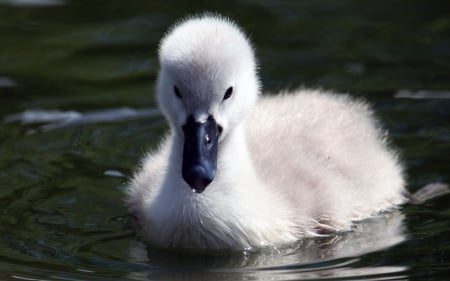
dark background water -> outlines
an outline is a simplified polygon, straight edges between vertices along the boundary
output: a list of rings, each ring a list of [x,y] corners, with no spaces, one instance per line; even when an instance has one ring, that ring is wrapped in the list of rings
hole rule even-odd
[[[197,254],[167,253],[143,247],[135,237],[123,200],[123,187],[145,150],[155,147],[167,127],[155,107],[152,95],[158,67],[156,52],[159,40],[170,25],[182,16],[203,11],[216,11],[236,19],[250,35],[257,50],[265,90],[272,92],[282,89],[303,86],[328,89],[364,97],[372,103],[391,135],[393,144],[398,148],[407,169],[410,191],[432,181],[450,182],[450,1],[330,1],[150,1],[0,0],[0,280],[41,280],[206,279],[253,280],[266,279],[415,279],[432,280],[445,279],[450,269],[450,196],[439,198],[418,206],[407,206],[399,212],[358,224],[354,232],[327,238],[305,241],[287,249],[207,257]]]

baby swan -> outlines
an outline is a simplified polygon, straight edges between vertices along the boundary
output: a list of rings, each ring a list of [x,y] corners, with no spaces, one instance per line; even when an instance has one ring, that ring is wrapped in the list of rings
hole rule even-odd
[[[204,15],[176,24],[162,40],[159,51],[160,69],[157,85],[157,98],[161,109],[170,125],[170,132],[156,151],[148,153],[127,188],[127,205],[139,223],[142,238],[148,243],[163,247],[207,249],[244,249],[289,243],[299,239],[333,231],[348,230],[353,221],[362,219],[405,202],[403,173],[395,154],[387,148],[384,133],[378,127],[368,106],[347,96],[314,90],[303,90],[258,98],[260,87],[253,50],[247,38],[236,24],[219,16]]]

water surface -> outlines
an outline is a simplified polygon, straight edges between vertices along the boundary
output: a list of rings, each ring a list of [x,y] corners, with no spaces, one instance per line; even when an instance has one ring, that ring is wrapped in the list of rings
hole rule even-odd
[[[434,280],[445,279],[450,268],[450,197],[443,197],[359,223],[353,232],[317,239],[309,239],[282,249],[205,256],[197,253],[176,253],[147,248],[137,239],[123,202],[123,188],[143,153],[156,146],[167,127],[155,105],[152,95],[158,68],[156,53],[158,42],[170,25],[184,15],[207,10],[221,12],[238,20],[254,41],[260,63],[262,81],[267,91],[274,92],[284,88],[315,87],[349,93],[369,100],[390,133],[393,145],[399,149],[408,174],[408,189],[414,190],[431,181],[450,182],[450,5],[448,1],[245,1],[239,2],[125,1],[0,0],[0,278],[6,280],[203,280],[292,280],[303,279],[351,280],[411,279]]]

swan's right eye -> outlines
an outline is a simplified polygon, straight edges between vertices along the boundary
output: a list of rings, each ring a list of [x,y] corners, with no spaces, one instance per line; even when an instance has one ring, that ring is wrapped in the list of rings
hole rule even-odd
[[[180,92],[177,86],[174,86],[174,92],[176,96],[180,99],[182,99],[181,93]]]

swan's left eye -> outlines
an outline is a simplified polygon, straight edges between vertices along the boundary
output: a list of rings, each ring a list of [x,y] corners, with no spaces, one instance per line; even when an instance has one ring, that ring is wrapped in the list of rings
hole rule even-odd
[[[176,96],[180,99],[182,99],[181,93],[180,92],[177,86],[174,86],[174,92]]]
[[[223,100],[225,100],[231,97],[233,93],[233,87],[229,87],[226,91],[224,95]]]

